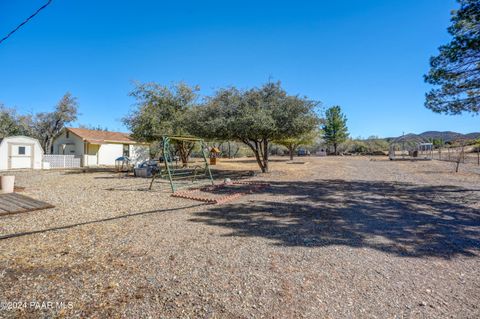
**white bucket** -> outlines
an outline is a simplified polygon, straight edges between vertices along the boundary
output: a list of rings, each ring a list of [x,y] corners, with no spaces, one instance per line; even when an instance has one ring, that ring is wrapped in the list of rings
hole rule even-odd
[[[15,176],[1,176],[1,193],[13,193],[14,191],[14,186]]]

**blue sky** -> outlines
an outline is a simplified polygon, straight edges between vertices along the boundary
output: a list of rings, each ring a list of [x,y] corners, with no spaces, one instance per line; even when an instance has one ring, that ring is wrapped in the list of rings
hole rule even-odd
[[[0,102],[23,113],[50,110],[67,90],[79,99],[81,115],[78,122],[126,131],[120,120],[136,102],[127,94],[133,87],[132,81],[154,81],[164,84],[179,81],[200,85],[203,94],[209,94],[218,88],[233,85],[242,88],[261,85],[270,78],[281,81],[289,93],[305,95],[323,102],[324,106],[341,105],[348,118],[351,136],[393,136],[408,132],[420,132],[428,130],[480,131],[480,118],[471,115],[451,116],[435,114],[424,108],[424,94],[429,88],[423,81],[423,74],[427,72],[429,56],[436,54],[438,46],[450,40],[446,29],[449,25],[450,11],[458,6],[454,0],[429,0],[245,1],[132,1],[54,0],[52,4],[0,46]],[[0,36],[4,35],[47,1],[33,0],[0,0]]]

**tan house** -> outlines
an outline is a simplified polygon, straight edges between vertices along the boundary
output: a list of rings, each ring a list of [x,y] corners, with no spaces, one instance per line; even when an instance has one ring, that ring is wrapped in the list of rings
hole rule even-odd
[[[134,163],[145,160],[149,158],[149,148],[148,144],[138,142],[132,139],[129,134],[120,132],[115,132],[85,129],[81,128],[65,128],[59,136],[54,140],[53,147],[53,154],[68,155],[73,155],[81,160],[81,166],[97,166],[101,165],[110,166],[115,165],[115,160],[120,157],[127,156]]]

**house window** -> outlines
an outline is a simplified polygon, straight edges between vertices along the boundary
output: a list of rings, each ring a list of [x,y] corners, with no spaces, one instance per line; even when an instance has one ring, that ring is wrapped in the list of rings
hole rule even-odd
[[[130,156],[129,147],[129,145],[128,144],[124,144],[123,147],[123,156],[128,157]]]
[[[69,131],[67,131],[66,133],[66,137],[68,140],[69,136]]]
[[[26,150],[25,146],[19,146],[18,150],[18,154],[20,155],[24,155],[26,154]]]

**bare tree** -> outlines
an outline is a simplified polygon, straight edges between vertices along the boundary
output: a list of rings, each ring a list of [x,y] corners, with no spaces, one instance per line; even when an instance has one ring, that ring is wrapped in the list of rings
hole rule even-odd
[[[65,126],[77,119],[78,113],[78,104],[75,97],[72,96],[68,91],[61,99],[56,106],[55,110],[52,112],[44,112],[36,114],[33,120],[33,132],[40,141],[42,146],[47,154],[51,154],[52,151],[53,141]]]

